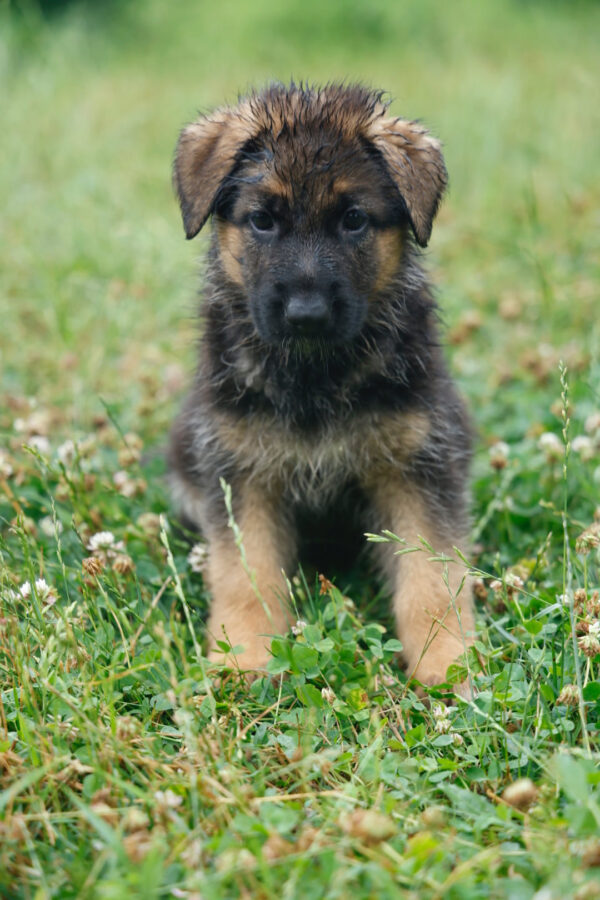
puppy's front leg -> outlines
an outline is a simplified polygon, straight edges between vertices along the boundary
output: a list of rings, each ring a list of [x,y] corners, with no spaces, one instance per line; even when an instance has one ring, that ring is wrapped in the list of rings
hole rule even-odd
[[[224,656],[214,648],[217,640],[227,640],[232,647],[244,647],[235,655],[235,664],[244,670],[262,669],[267,664],[270,636],[287,631],[291,618],[286,607],[286,586],[282,570],[288,569],[293,559],[293,547],[289,529],[276,508],[259,489],[243,487],[234,498],[234,514],[242,535],[242,548],[237,547],[232,529],[225,527],[212,531],[209,542],[208,581],[212,596],[212,601],[208,627],[210,658],[214,661],[224,661]]]
[[[385,494],[379,493],[377,505],[381,524],[405,540],[408,548],[417,547],[421,549],[397,555],[393,554],[398,548],[396,544],[383,545],[383,564],[393,591],[393,606],[398,636],[403,645],[403,653],[408,675],[414,676],[425,684],[435,684],[444,680],[448,666],[472,644],[474,632],[474,618],[469,578],[465,578],[465,567],[459,562],[432,562],[433,554],[423,547],[419,538],[425,539],[434,549],[436,556],[444,554],[455,558],[453,546],[465,546],[464,533],[454,533],[448,524],[437,523],[415,485],[405,483],[387,487]]]

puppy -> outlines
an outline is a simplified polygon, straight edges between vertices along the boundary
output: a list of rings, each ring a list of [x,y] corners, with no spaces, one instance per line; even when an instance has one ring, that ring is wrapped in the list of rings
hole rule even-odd
[[[199,528],[209,544],[208,585],[213,597],[207,632],[215,660],[215,640],[227,639],[242,670],[262,669],[268,660],[269,635],[285,632],[290,623],[284,573],[292,574],[306,550],[328,551],[334,535],[342,534],[345,548],[359,548],[364,533],[389,529],[413,547],[423,538],[440,555],[465,544],[467,529],[467,478],[471,440],[469,420],[440,353],[435,303],[420,265],[418,247],[426,247],[447,177],[439,143],[417,123],[390,116],[381,95],[358,85],[330,85],[320,88],[276,84],[186,126],[177,144],[174,173],[187,238],[193,238],[212,214],[213,225],[202,307],[204,324],[196,379],[171,434],[169,465],[171,492],[182,516]],[[397,555],[398,544],[372,544],[377,566],[392,592],[393,610],[408,672],[429,685],[443,680],[448,666],[472,641],[474,612],[461,565],[436,561],[425,551]],[[221,480],[231,486],[234,519],[243,536],[243,554],[229,525]]]

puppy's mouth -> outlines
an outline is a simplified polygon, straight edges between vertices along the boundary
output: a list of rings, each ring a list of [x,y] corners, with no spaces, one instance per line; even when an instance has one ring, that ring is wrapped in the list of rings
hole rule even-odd
[[[287,337],[280,342],[280,346],[284,361],[291,359],[304,359],[311,358],[316,361],[328,358],[336,345],[330,340],[323,337],[314,336],[312,337]]]

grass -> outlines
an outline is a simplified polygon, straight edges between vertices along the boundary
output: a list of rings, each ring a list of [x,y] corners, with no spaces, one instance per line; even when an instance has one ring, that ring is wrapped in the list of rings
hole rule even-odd
[[[599,9],[593,3],[530,2],[331,2],[148,3],[74,6],[46,19],[22,3],[20,15],[0,8],[0,82],[4,96],[0,239],[0,843],[0,896],[10,898],[396,898],[550,900],[600,898],[600,656],[594,643],[599,621],[600,367],[596,64]],[[451,362],[480,430],[473,480],[473,565],[478,576],[478,642],[453,679],[470,672],[477,688],[476,700],[448,706],[438,690],[427,705],[416,697],[395,664],[396,644],[372,584],[293,584],[301,633],[272,641],[271,677],[247,686],[234,675],[219,681],[199,651],[207,595],[184,542],[169,528],[162,445],[193,365],[195,248],[185,244],[168,180],[177,129],[197,111],[231,98],[248,84],[291,75],[319,80],[351,76],[390,89],[397,112],[422,118],[444,139],[452,186],[435,228],[429,263],[443,305]]]

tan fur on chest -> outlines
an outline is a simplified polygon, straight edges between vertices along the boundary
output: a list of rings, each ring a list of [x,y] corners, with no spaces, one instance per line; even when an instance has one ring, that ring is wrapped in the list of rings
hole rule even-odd
[[[367,486],[385,476],[385,470],[396,473],[407,467],[411,457],[425,444],[430,430],[429,418],[424,412],[406,412],[383,416],[373,413],[352,418],[347,425],[329,428],[314,436],[293,431],[265,416],[237,419],[220,415],[217,430],[220,443],[234,456],[238,468],[250,479],[273,491],[289,493],[294,500],[317,508],[327,502],[347,480],[354,479]]]

